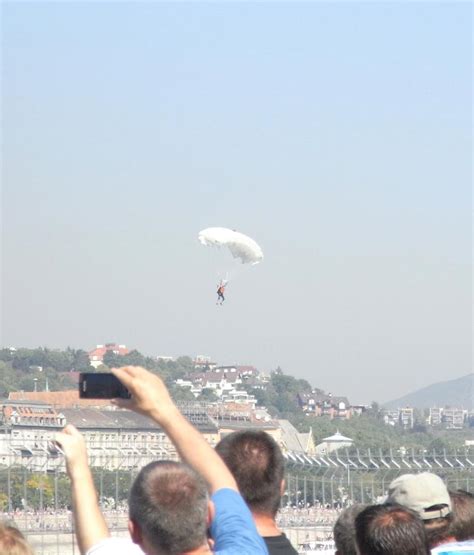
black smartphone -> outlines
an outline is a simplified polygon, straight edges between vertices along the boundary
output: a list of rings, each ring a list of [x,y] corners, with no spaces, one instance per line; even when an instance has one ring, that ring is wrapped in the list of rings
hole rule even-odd
[[[131,394],[123,384],[111,373],[80,373],[79,380],[79,398],[92,399],[131,398]]]

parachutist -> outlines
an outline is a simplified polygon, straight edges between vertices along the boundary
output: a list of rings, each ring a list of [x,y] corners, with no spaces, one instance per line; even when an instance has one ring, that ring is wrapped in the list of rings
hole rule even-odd
[[[218,227],[207,228],[199,232],[198,239],[203,246],[224,247],[229,250],[234,259],[239,259],[245,265],[253,266],[260,263],[263,259],[263,253],[261,247],[251,238],[241,233],[231,229]],[[222,305],[225,300],[224,294],[228,279],[221,279],[217,289],[217,296],[216,305]]]
[[[218,287],[217,292],[217,300],[216,304],[220,304],[222,305],[225,300],[224,294],[226,283],[227,282],[221,281]]]

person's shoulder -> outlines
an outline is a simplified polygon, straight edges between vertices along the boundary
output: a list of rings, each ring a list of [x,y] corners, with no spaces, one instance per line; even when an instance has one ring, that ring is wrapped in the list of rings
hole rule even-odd
[[[87,551],[86,555],[144,555],[142,550],[128,538],[108,538],[93,546]]]
[[[269,555],[298,555],[297,550],[293,546],[290,541],[285,534],[282,533],[278,536],[263,536],[263,539],[268,549]]]
[[[447,543],[448,544],[443,544],[431,550],[431,555],[449,555],[454,554],[461,553],[465,555],[474,555],[474,540],[467,540],[467,541]]]
[[[228,488],[221,488],[214,493],[211,498],[215,508],[214,518],[211,523],[211,534],[215,542],[215,555],[268,555],[268,550],[262,538],[257,531],[253,518],[249,509],[239,492],[234,489]]]

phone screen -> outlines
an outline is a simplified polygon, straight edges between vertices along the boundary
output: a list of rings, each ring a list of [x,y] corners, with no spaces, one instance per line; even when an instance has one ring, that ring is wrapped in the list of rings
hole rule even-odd
[[[131,398],[131,396],[126,387],[111,373],[81,373],[79,379],[79,397],[89,399]]]

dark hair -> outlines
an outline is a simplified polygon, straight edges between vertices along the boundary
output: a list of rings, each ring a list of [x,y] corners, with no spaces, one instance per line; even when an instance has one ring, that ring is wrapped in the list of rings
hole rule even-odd
[[[3,555],[33,555],[34,552],[21,532],[17,528],[6,523],[0,523],[0,553]]]
[[[140,528],[144,536],[153,548],[162,553],[173,555],[195,549],[206,543],[208,497],[206,485],[196,472],[185,464],[169,461],[159,461],[148,464],[140,471],[131,489],[129,496],[129,516]]]
[[[216,450],[226,464],[233,475],[240,491],[251,511],[269,515],[275,517],[280,505],[282,481],[284,477],[284,460],[281,450],[273,438],[264,431],[246,430],[232,433],[223,438],[216,446]]]
[[[439,517],[423,521],[425,526],[426,534],[430,548],[433,548],[442,543],[445,543],[452,535],[451,528],[453,520],[453,514],[450,513],[444,517]],[[435,505],[426,509],[427,510],[440,510],[447,506],[445,505]]]
[[[470,539],[474,539],[474,494],[462,490],[458,490],[454,492],[450,491],[449,493],[451,498],[453,511],[453,519],[451,529],[451,533],[458,541],[462,541]]]
[[[397,504],[372,505],[363,510],[355,519],[356,534],[357,544],[361,555],[429,555],[430,551],[428,545],[423,522],[417,513],[407,508]]]
[[[366,504],[356,504],[343,510],[336,521],[334,528],[334,540],[336,548],[336,552],[340,555],[357,555],[355,528],[355,519],[358,514],[364,510],[367,506]]]

